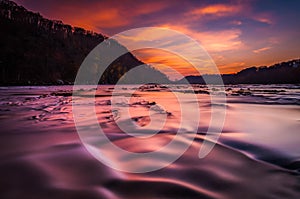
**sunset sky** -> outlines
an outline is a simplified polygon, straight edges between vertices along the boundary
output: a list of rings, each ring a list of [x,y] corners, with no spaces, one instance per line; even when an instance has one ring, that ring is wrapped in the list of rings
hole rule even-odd
[[[170,0],[152,1],[121,1],[79,0],[75,1],[71,0],[45,0],[41,1],[31,0],[16,0],[15,2],[34,12],[39,12],[46,18],[62,20],[63,22],[105,34],[110,36],[128,29],[149,26],[167,27],[181,32],[193,38],[203,45],[209,53],[217,65],[221,73],[232,73],[253,65],[257,66],[268,65],[279,62],[300,57],[300,25],[299,21],[300,17],[300,1],[287,0],[287,1],[256,0],[250,1],[218,1],[212,0],[208,1],[174,1]],[[185,65],[177,59],[174,59],[170,56],[157,51],[148,50],[147,52],[141,53],[139,58],[146,62],[160,62],[171,65]],[[193,72],[183,70],[184,75],[188,75]],[[164,59],[169,56],[170,59]]]

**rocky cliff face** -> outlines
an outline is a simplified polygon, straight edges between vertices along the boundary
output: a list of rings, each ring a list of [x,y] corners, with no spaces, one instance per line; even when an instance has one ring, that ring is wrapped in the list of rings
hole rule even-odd
[[[104,35],[89,31],[79,27],[73,27],[60,21],[46,19],[39,14],[31,12],[11,1],[5,0],[0,0],[0,59],[0,85],[27,85],[60,84],[72,83],[74,81],[77,71],[83,60],[93,48],[106,39]],[[107,84],[115,84],[121,76],[129,70],[143,63],[134,57],[131,53],[127,53],[116,60],[109,66],[101,78],[100,83]],[[167,80],[166,76],[157,71],[149,66],[145,66],[146,69],[158,74],[160,78]]]

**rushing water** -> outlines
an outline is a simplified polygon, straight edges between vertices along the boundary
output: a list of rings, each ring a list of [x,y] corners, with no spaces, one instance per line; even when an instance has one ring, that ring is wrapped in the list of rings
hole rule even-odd
[[[114,86],[98,86],[95,98],[95,109],[98,121],[108,138],[116,145],[125,150],[137,153],[156,151],[173,139],[180,122],[180,105],[174,92],[184,98],[183,102],[187,107],[184,111],[190,112],[192,121],[192,108],[197,102],[190,100],[194,90],[200,111],[200,122],[193,142],[180,158],[165,168],[152,172],[136,174],[118,171],[106,166],[94,158],[86,149],[79,138],[74,123],[72,111],[72,86],[36,87],[0,87],[0,121],[1,133],[0,170],[1,176],[0,180],[1,198],[167,198],[300,198],[300,131],[300,85],[244,85],[226,86],[227,103],[219,106],[226,106],[226,116],[223,131],[217,143],[209,155],[202,159],[197,158],[210,121],[211,111],[211,102],[205,86],[197,85],[190,86],[182,85],[169,86],[173,91],[163,86],[148,85],[144,87],[126,86],[115,93],[130,100],[117,102],[119,107],[129,106],[130,117],[119,117],[118,111],[111,109],[111,97]],[[167,121],[158,134],[140,139],[124,133],[116,124],[117,119],[126,126],[128,120],[135,122],[138,128],[142,128],[147,132],[153,130],[163,118]],[[126,161],[126,167],[136,167],[131,160],[112,152],[111,157],[117,164]],[[142,166],[149,167],[163,164],[164,159],[157,161],[145,161]],[[88,88],[80,90],[83,96],[91,97],[94,91]],[[157,118],[151,119],[151,112],[159,113]],[[137,91],[129,98],[127,94],[134,89]],[[88,119],[83,123],[87,128],[91,125]],[[166,155],[173,155],[177,151],[169,151]],[[188,137],[189,123],[185,123]],[[180,142],[186,142],[183,138]]]

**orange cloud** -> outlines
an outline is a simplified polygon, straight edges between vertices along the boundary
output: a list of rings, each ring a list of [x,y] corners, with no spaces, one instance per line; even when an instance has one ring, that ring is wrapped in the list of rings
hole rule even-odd
[[[130,24],[130,20],[127,18],[123,18],[120,14],[118,9],[116,8],[110,8],[108,9],[104,9],[100,11],[93,14],[88,14],[84,12],[80,13],[78,13],[76,17],[69,16],[65,16],[65,18],[71,21],[71,24],[75,24],[77,26],[82,27],[88,29],[95,30],[99,28],[97,27],[101,27],[101,29],[112,28],[118,27],[122,27],[127,25]]]
[[[138,6],[133,8],[134,7],[129,7],[127,11],[132,12],[128,15],[137,16],[145,14],[150,14],[164,9],[168,7],[169,5],[169,3],[168,2],[160,1],[161,2],[155,1],[146,1],[142,4],[138,4]]]
[[[218,63],[218,67],[223,74],[228,74],[235,73],[240,70],[246,67],[246,63],[244,62],[231,62],[226,64],[220,65]]]
[[[213,4],[215,5],[210,5],[200,8],[199,8],[192,10],[190,14],[195,15],[207,15],[224,16],[231,15],[236,13],[240,11],[241,9],[241,7],[237,5],[233,5],[219,4]]]
[[[124,26],[128,25],[130,22],[128,19],[121,16],[119,10],[116,8],[109,8],[111,9],[106,9],[90,17],[89,20],[91,23],[99,26],[102,28],[108,28]]]
[[[132,1],[126,1],[126,3],[122,3],[117,1],[107,1],[103,2],[99,1],[96,1],[92,3],[87,2],[84,6],[79,3],[74,2],[74,4],[66,3],[63,2],[53,10],[47,11],[48,15],[54,16],[58,19],[63,19],[64,23],[72,24],[74,26],[83,27],[83,28],[104,33],[109,29],[127,27],[136,23],[140,22],[141,16],[146,15],[152,14],[156,12],[160,11],[168,7],[168,1],[154,1],[139,3]]]
[[[153,49],[135,52],[133,53],[145,63],[157,63],[166,65],[171,67],[184,75],[199,75],[198,69],[203,74],[216,73],[217,71],[213,69],[212,60],[203,49],[202,54],[195,54],[195,50],[193,50],[193,43],[181,41],[177,36],[167,31],[163,32],[157,32],[146,29],[145,30],[137,31],[132,35],[124,35],[116,39],[122,44],[126,46],[129,49],[135,49],[135,45],[144,44],[147,46],[148,43],[159,42],[159,44],[162,48],[167,47],[175,52],[179,52],[179,54],[187,56],[184,59],[190,60],[194,60],[193,63],[196,69],[189,63],[185,60],[173,54]],[[230,30],[214,31],[198,32],[184,26],[166,25],[162,25],[162,27],[178,31],[189,36],[193,40],[198,41],[201,46],[208,51],[212,55],[219,54],[226,52],[243,49],[244,45],[240,38],[241,31],[237,29]],[[163,72],[167,69],[162,66],[158,66]]]
[[[170,70],[165,66],[168,66],[175,70],[184,76],[192,74],[199,75],[199,72],[186,60],[185,59],[174,54],[173,53],[158,49],[141,49],[143,50],[138,50],[133,52],[137,57],[141,58],[143,62],[151,64],[155,64],[155,67],[169,75],[171,79],[175,79],[178,77],[173,77],[172,78],[173,74],[170,74]]]
[[[220,52],[224,51],[241,49],[243,47],[243,43],[240,38],[241,32],[239,29],[234,29],[215,31],[205,31],[201,32],[195,31],[187,27],[183,26],[167,25],[163,25],[163,27],[167,27],[176,30],[185,34],[191,37],[199,42],[204,48],[210,52]]]
[[[163,48],[166,47],[186,57],[182,58],[170,53],[155,49],[149,49],[132,52],[145,63],[155,63],[162,64],[155,67],[170,75],[169,70],[162,65],[170,66],[183,75],[199,75],[199,70],[203,74],[217,73],[212,64],[213,62],[211,58],[207,55],[205,51],[195,54],[195,50],[193,50],[193,43],[183,41],[175,35],[167,31],[157,32],[146,29],[137,31],[130,35],[123,35],[120,37],[116,38],[120,43],[124,45],[129,49],[135,49],[136,45],[144,44],[147,46],[148,43],[159,42],[159,46]],[[161,25],[165,28],[167,27],[173,30],[176,30],[191,37],[192,41],[196,40],[203,47],[212,55],[235,50],[243,48],[243,44],[239,37],[241,33],[239,29],[233,30],[198,32],[183,26],[165,25]],[[193,60],[194,67],[184,59]]]

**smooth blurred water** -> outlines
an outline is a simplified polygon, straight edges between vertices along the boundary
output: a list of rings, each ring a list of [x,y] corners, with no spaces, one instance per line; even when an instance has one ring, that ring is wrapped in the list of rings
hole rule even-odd
[[[117,109],[112,111],[111,102],[112,86],[98,86],[95,101],[96,113],[100,125],[109,139],[116,145],[125,150],[138,153],[156,151],[174,139],[181,115],[178,100],[170,88],[184,98],[185,111],[190,112],[197,102],[189,100],[193,90],[197,92],[197,101],[200,111],[200,122],[195,139],[187,151],[176,161],[167,167],[157,171],[143,174],[131,174],[114,170],[97,161],[84,147],[79,138],[74,125],[72,110],[72,86],[30,87],[0,87],[0,119],[1,135],[0,190],[1,198],[163,198],[300,198],[300,183],[299,179],[300,165],[300,134],[300,85],[230,85],[225,87],[227,98],[227,104],[213,104],[213,106],[226,106],[226,119],[220,139],[210,154],[202,160],[197,157],[210,121],[211,107],[210,97],[203,91],[208,91],[207,87],[200,85],[174,85],[165,87],[152,85],[147,85],[140,89],[133,85],[125,86],[116,92],[120,97]],[[131,121],[146,132],[155,129],[162,117],[167,120],[160,132],[155,135],[141,139],[125,133],[116,125],[116,121]],[[134,167],[130,159],[126,159],[118,154],[111,153],[111,157],[114,162],[123,161],[127,167]],[[145,160],[142,166],[151,167],[163,164],[165,159],[154,162]],[[90,97],[94,90],[86,86],[80,92],[82,96]],[[131,117],[119,115],[122,107],[129,107]],[[186,138],[182,138],[178,141],[184,143],[189,136],[189,124],[185,123],[187,131]],[[171,156],[178,152],[174,150],[163,153]],[[90,127],[91,123],[87,116],[84,126]],[[128,95],[134,88],[135,92],[132,98]],[[149,119],[152,114],[157,114],[153,121]],[[218,92],[218,86],[213,90]]]

